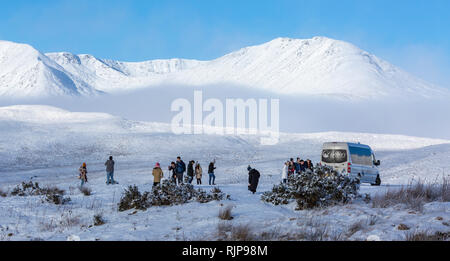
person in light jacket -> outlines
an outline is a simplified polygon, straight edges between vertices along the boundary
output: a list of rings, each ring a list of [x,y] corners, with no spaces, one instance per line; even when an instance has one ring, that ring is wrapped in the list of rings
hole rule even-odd
[[[282,169],[281,174],[282,182],[285,183],[287,182],[288,174],[289,162],[285,162],[285,163]]]
[[[197,181],[197,185],[201,185],[202,183],[202,170],[201,165],[197,162],[196,166],[195,167],[195,172]]]
[[[154,177],[154,181],[153,186],[156,186],[160,184],[161,180],[163,177],[163,172],[161,168],[159,163],[156,163],[154,168],[153,169],[152,174]]]

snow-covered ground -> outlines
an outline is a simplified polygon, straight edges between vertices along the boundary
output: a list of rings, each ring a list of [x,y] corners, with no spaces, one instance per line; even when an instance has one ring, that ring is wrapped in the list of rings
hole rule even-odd
[[[72,234],[84,240],[214,240],[218,225],[221,221],[217,216],[222,204],[234,206],[232,224],[249,224],[253,231],[264,232],[276,231],[283,233],[307,230],[313,227],[325,227],[330,234],[345,234],[350,240],[364,240],[374,235],[383,240],[403,240],[407,232],[398,230],[397,226],[401,223],[408,225],[410,230],[450,232],[450,203],[436,202],[426,204],[422,212],[412,211],[400,205],[384,209],[374,208],[360,200],[348,205],[318,210],[294,211],[295,205],[275,206],[260,201],[261,192],[270,190],[280,179],[280,170],[284,161],[291,157],[300,156],[318,162],[322,143],[328,141],[357,141],[370,145],[382,163],[380,167],[382,186],[378,187],[363,185],[360,192],[373,195],[406,184],[412,179],[425,179],[431,181],[450,175],[450,141],[395,135],[332,132],[300,134],[282,133],[279,144],[272,146],[260,146],[258,137],[250,136],[180,135],[171,134],[168,124],[131,121],[106,114],[94,113],[74,113],[47,106],[13,106],[0,108],[0,188],[4,191],[12,190],[19,182],[32,180],[44,185],[55,185],[65,190],[72,200],[69,204],[60,206],[41,202],[41,197],[0,197],[0,240],[65,240]],[[117,205],[124,189],[129,185],[138,185],[141,190],[150,190],[153,181],[151,170],[155,162],[161,162],[163,169],[179,155],[187,162],[192,159],[200,162],[205,170],[210,160],[217,160],[216,182],[223,191],[231,196],[231,200],[203,204],[195,203],[170,207],[155,207],[133,214],[133,211],[117,212]],[[106,186],[103,162],[110,154],[115,157],[116,165],[115,177],[121,184],[113,186]],[[247,190],[247,173],[246,168],[249,163],[262,173],[257,195],[252,195]],[[89,185],[93,192],[91,196],[84,196],[78,189],[78,166],[87,161]],[[89,227],[93,224],[93,216],[100,212],[106,220],[106,225]],[[349,228],[359,222],[363,225],[352,235],[348,234]],[[209,190],[211,186],[201,185],[202,189]],[[204,174],[203,183],[207,183],[207,178]],[[369,224],[371,220],[376,220],[374,225]]]

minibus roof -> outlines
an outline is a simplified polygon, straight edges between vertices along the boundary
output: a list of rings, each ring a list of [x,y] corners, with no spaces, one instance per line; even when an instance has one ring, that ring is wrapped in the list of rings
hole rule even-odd
[[[324,148],[340,148],[348,146],[355,147],[363,148],[367,149],[371,149],[370,146],[363,144],[358,143],[344,142],[325,142],[323,145]]]

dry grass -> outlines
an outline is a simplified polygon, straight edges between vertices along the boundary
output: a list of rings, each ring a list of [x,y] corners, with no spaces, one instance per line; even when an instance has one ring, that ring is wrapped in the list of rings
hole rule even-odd
[[[430,233],[426,231],[413,231],[415,232],[410,232],[406,233],[406,241],[446,241],[450,239],[450,233],[441,233],[443,232]]]
[[[233,226],[231,230],[231,236],[230,240],[235,241],[253,241],[256,239],[255,238],[249,226],[247,225],[236,225],[238,226]]]
[[[365,225],[363,221],[357,221],[348,227],[347,233],[347,237],[350,237],[354,235],[355,233],[364,229]]]
[[[247,225],[234,225],[228,222],[219,222],[217,229],[217,233],[212,240],[227,241],[339,241],[348,240],[348,238],[343,232],[335,231],[331,231],[326,223],[314,222],[312,227],[305,225],[292,232],[282,233],[279,227],[268,230],[263,230],[260,232],[256,232]]]
[[[218,217],[222,220],[231,220],[233,219],[232,212],[232,206],[228,205],[229,206],[224,207],[219,210],[219,214]]]
[[[408,230],[411,228],[405,224],[401,223],[403,224],[399,224],[397,227],[398,230]]]
[[[1,189],[0,190],[0,197],[7,197],[8,194]]]
[[[370,215],[367,220],[367,225],[371,226],[375,225],[378,221],[379,219],[377,215]]]
[[[264,241],[273,241],[278,240],[276,241],[285,240],[284,237],[281,233],[279,229],[280,228],[276,228],[268,231],[263,231],[259,236],[259,240]]]
[[[217,235],[216,233],[217,239],[215,240],[226,240],[229,236],[230,231],[231,233],[232,226],[230,223],[220,222],[219,221],[217,228]]]
[[[256,241],[257,239],[253,233],[249,225],[233,225],[222,222],[218,224],[217,231],[217,240],[224,241]]]
[[[61,219],[59,223],[60,224],[62,228],[69,228],[71,227],[80,225],[80,219],[78,216],[74,216],[73,217],[71,209],[67,213],[63,213],[61,216]]]
[[[97,214],[95,215],[94,216],[94,226],[100,226],[106,223],[102,215],[103,214]]]
[[[447,178],[444,177],[442,183],[440,187],[441,189],[440,188],[441,197],[443,202],[449,202],[450,200],[450,180],[447,176]]]
[[[428,202],[438,201],[442,201],[446,202],[450,201],[450,186],[448,177],[444,177],[441,183],[436,182],[432,183],[424,183],[423,181],[419,180],[415,182],[411,181],[407,186],[403,186],[399,189],[389,189],[383,194],[376,195],[372,200],[372,207],[377,208],[384,208],[400,204],[405,204],[409,208],[418,211],[423,211],[423,205]]]
[[[43,220],[39,222],[39,227],[41,232],[52,232],[58,227],[57,222],[53,219],[47,220],[49,219],[43,219]]]
[[[81,187],[80,190],[82,193],[83,194],[86,196],[90,196],[92,194],[92,190],[90,188],[86,187]]]

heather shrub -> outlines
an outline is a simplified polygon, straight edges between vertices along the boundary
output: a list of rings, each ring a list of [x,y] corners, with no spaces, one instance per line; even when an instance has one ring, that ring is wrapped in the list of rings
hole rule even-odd
[[[195,189],[193,185],[189,184],[181,184],[177,186],[176,184],[167,180],[165,180],[158,186],[153,187],[151,192],[147,192],[141,193],[137,187],[138,186],[129,186],[127,190],[126,189],[119,203],[119,211],[124,211],[132,209],[144,210],[152,206],[168,206],[184,204],[192,201],[196,201],[202,203],[206,203],[215,200],[229,199],[229,195],[224,194],[219,188],[215,188],[209,193],[200,189]]]
[[[61,204],[65,204],[71,201],[70,197],[64,197],[65,191],[56,187],[52,186],[48,186],[43,188],[41,188],[37,182],[33,183],[31,180],[30,182],[23,182],[19,185],[14,188],[11,192],[11,196],[19,196],[23,197],[26,196],[43,196],[43,201],[47,201],[47,202],[59,205]]]
[[[261,200],[277,205],[282,204],[287,204],[295,200],[297,204],[296,210],[311,209],[319,207],[324,207],[340,203],[346,204],[358,196],[359,187],[360,183],[359,179],[352,179],[345,175],[336,172],[329,168],[317,165],[314,171],[308,170],[299,174],[295,174],[289,177],[286,184],[282,183],[275,185],[271,191],[263,193]]]

